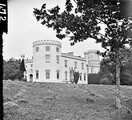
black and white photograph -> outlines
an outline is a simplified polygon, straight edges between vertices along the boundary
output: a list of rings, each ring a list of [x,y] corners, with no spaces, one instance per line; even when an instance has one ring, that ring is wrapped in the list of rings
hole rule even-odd
[[[0,50],[3,70],[1,80],[2,78],[2,93],[1,97],[3,101],[1,115],[4,120],[132,120],[132,0],[2,0],[0,3],[0,38],[2,42]]]

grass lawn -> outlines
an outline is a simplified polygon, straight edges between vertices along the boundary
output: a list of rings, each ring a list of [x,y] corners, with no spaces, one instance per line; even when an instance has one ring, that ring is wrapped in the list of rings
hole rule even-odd
[[[104,85],[81,85],[77,84],[57,83],[37,83],[14,81],[9,80],[7,81],[3,81],[3,95],[4,101],[3,99],[4,111],[4,120],[132,120],[132,86],[122,86],[121,88],[123,96],[122,99],[122,104],[124,105],[125,109],[118,111],[115,106],[115,96],[116,86]]]

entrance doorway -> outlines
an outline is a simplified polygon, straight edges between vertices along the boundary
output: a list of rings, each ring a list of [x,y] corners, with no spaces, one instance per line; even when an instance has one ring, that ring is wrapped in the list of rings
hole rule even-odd
[[[32,83],[33,79],[33,74],[30,74],[29,77],[29,78]]]

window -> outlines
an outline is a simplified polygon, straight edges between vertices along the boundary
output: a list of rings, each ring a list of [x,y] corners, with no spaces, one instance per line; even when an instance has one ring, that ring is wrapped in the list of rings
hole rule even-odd
[[[59,72],[61,71],[57,70],[57,79],[59,79]]]
[[[35,47],[35,51],[38,52],[39,51],[39,47]]]
[[[65,67],[67,67],[67,62],[69,61],[65,60]]]
[[[56,59],[56,63],[60,64],[59,63],[59,56],[57,54]]]
[[[93,68],[91,68],[91,73],[93,73]]]
[[[50,51],[50,46],[45,46],[46,51]]]
[[[40,71],[36,70],[36,79],[40,78],[39,77],[39,72]]]
[[[97,55],[98,57],[99,60],[99,55]]]
[[[82,63],[82,71],[84,68],[84,63]]]
[[[89,62],[89,65],[91,65],[91,62]]]
[[[67,77],[68,73],[69,72],[65,71],[65,80],[67,80]]]
[[[46,79],[50,79],[50,70],[46,70]]]
[[[33,69],[30,69],[30,72],[33,72]]]
[[[50,63],[50,56],[51,55],[47,54],[45,56],[45,61],[46,63]]]
[[[82,73],[80,73],[80,81],[82,81]]]
[[[73,63],[75,64],[75,69],[77,69],[77,62]]]
[[[59,52],[59,47],[56,47],[56,52]]]
[[[86,73],[84,73],[84,81],[86,81]]]

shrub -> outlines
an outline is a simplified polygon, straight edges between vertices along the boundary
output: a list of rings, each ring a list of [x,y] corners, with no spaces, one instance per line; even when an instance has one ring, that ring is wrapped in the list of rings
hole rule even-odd
[[[100,80],[100,84],[109,85],[110,83],[109,79],[106,77],[105,77]]]
[[[77,84],[79,79],[79,72],[74,72],[74,80],[75,84]]]
[[[88,84],[99,84],[99,78],[98,74],[88,74]]]

